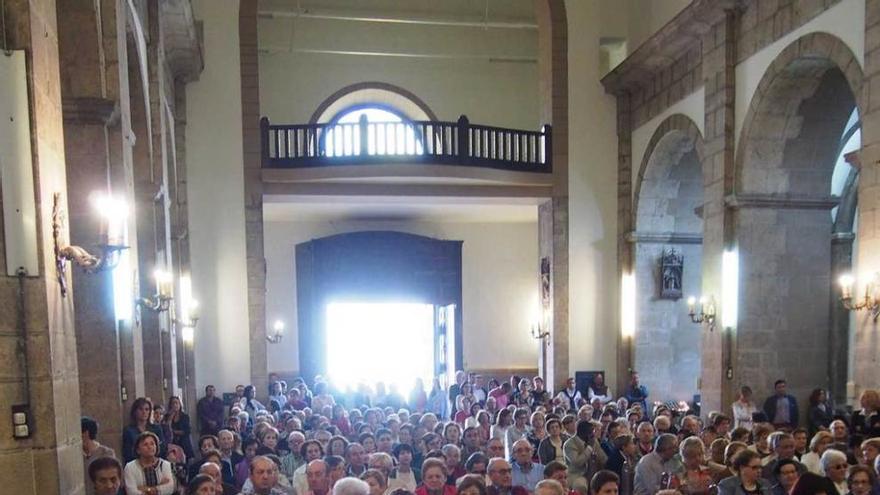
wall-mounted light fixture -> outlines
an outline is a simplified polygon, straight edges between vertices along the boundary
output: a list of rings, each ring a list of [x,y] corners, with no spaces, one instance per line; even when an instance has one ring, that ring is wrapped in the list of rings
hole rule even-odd
[[[137,304],[150,310],[157,312],[164,312],[169,310],[173,299],[172,292],[173,278],[171,274],[163,270],[157,269],[153,274],[156,284],[156,293],[152,296],[144,297],[137,299]]]
[[[531,337],[535,339],[540,340],[546,339],[550,335],[549,331],[544,330],[542,326],[538,323],[534,323],[530,325],[530,333]]]
[[[186,343],[192,343],[194,339],[194,329],[198,322],[200,314],[199,309],[199,302],[193,298],[191,277],[188,275],[181,275],[179,279],[179,293],[177,299],[179,303],[180,318],[174,316],[174,324],[180,329],[182,340]]]
[[[61,245],[62,233],[66,226],[65,216],[60,204],[60,193],[55,193],[53,199],[52,225],[57,276],[61,287],[61,296],[66,296],[67,291],[65,274],[68,261],[72,262],[88,273],[94,273],[115,268],[119,262],[121,251],[127,249],[126,240],[126,219],[128,215],[128,209],[125,202],[108,195],[98,194],[92,196],[91,203],[100,216],[99,241],[97,246],[99,253],[95,256],[80,246],[66,245]]]
[[[269,343],[275,344],[280,343],[283,338],[285,325],[282,320],[277,320],[273,323],[272,332],[267,334],[266,338]]]
[[[184,310],[184,315],[182,319],[175,319],[175,323],[181,327],[181,335],[184,342],[189,343],[193,342],[194,338],[194,331],[199,319],[199,309],[197,300],[191,299]]]
[[[688,305],[688,314],[693,323],[706,323],[710,331],[714,331],[716,318],[716,304],[713,296],[702,296],[698,301],[694,296],[690,296],[687,301]],[[697,302],[699,302],[699,308],[697,308]]]
[[[878,321],[878,317],[880,317],[880,272],[876,272],[871,276],[866,278],[864,283],[865,289],[863,297],[859,300],[855,300],[853,296],[853,289],[857,281],[853,275],[849,274],[842,275],[839,279],[842,292],[840,300],[845,308],[852,311],[867,311],[871,316],[874,322]]]

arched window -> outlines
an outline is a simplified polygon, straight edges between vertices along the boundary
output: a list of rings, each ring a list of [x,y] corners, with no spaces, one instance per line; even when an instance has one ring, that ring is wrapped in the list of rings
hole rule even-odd
[[[853,110],[840,140],[836,163],[832,176],[830,192],[832,196],[843,197],[853,185],[858,175],[858,171],[853,168],[846,160],[845,156],[852,151],[858,150],[861,146],[861,123],[857,108]],[[831,211],[832,221],[837,223],[837,214],[840,208],[836,206]]]
[[[392,107],[380,104],[361,104],[346,108],[332,118],[323,139],[322,147],[325,157],[337,157],[359,155],[420,155],[425,154],[421,136],[415,132],[415,128],[412,123],[403,113]]]

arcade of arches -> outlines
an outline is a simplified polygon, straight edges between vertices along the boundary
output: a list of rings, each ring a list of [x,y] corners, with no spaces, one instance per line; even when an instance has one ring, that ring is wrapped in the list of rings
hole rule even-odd
[[[745,384],[762,403],[780,378],[805,411],[811,391],[822,388],[843,418],[859,407],[861,394],[880,385],[880,0],[588,0],[508,0],[421,2],[366,0],[33,0],[0,2],[0,180],[3,229],[0,244],[0,415],[0,486],[21,494],[93,494],[83,463],[82,415],[98,420],[100,442],[121,454],[130,410],[141,396],[163,405],[176,396],[193,418],[191,441],[198,438],[197,402],[208,384],[221,396],[252,383],[257,399],[268,405],[270,384],[302,377],[307,384],[360,394],[381,379],[401,389],[416,375],[452,387],[458,369],[497,379],[541,376],[555,395],[572,376],[586,397],[588,380],[601,371],[612,397],[624,396],[634,369],[649,392],[648,403],[677,403],[706,419],[715,410],[727,414]],[[351,362],[350,369],[327,369],[329,363]]]

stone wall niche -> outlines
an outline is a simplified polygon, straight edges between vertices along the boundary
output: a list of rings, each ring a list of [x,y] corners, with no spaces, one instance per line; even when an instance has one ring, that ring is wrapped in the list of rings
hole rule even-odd
[[[700,216],[703,199],[701,163],[702,139],[693,122],[677,114],[661,125],[649,144],[636,186],[636,229],[629,239],[636,244],[634,251],[637,294],[637,317],[634,364],[636,370],[642,370],[641,380],[649,389],[652,397],[691,401],[697,392],[701,366],[700,338],[701,326],[691,322],[688,314],[687,297],[701,295],[702,263],[702,220]],[[673,250],[683,257],[681,297],[673,299],[662,296],[661,259],[664,253]]]

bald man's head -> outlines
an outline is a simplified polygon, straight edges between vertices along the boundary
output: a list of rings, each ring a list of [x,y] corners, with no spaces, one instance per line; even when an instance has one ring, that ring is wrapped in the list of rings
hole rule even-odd
[[[329,479],[327,475],[327,464],[322,460],[313,460],[306,466],[306,476],[310,490],[316,495],[325,495],[329,489]]]
[[[513,457],[516,463],[523,465],[527,465],[531,461],[533,452],[532,446],[530,442],[524,438],[523,438],[514,442],[512,447]]]
[[[206,462],[201,465],[199,471],[200,474],[205,474],[211,476],[215,481],[222,476],[220,466],[213,462]]]
[[[250,468],[250,478],[256,490],[268,490],[276,485],[278,478],[278,472],[277,465],[269,458],[265,456],[257,456],[251,461]]]

